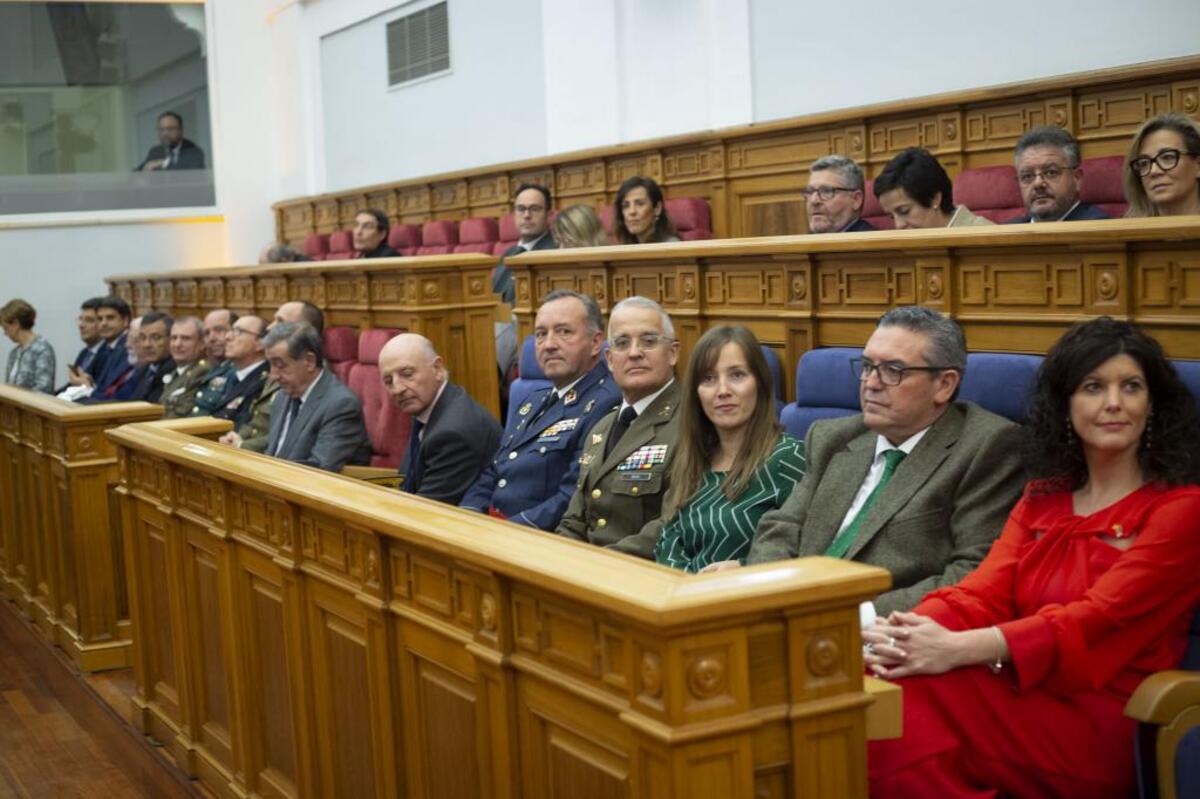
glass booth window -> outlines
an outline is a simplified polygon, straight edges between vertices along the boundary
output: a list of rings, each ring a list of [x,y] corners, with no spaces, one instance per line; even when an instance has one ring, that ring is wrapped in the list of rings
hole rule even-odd
[[[212,167],[214,158],[209,121],[204,3],[0,2],[0,215],[141,208],[214,206]]]

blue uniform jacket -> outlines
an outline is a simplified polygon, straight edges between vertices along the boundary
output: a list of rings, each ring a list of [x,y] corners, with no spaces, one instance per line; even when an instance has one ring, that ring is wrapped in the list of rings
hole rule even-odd
[[[620,402],[620,394],[605,364],[603,359],[562,398],[531,423],[527,424],[553,388],[536,391],[522,407],[504,432],[499,450],[461,501],[460,507],[486,512],[492,505],[510,521],[550,531],[554,530],[568,505],[578,479],[578,459],[591,427]]]

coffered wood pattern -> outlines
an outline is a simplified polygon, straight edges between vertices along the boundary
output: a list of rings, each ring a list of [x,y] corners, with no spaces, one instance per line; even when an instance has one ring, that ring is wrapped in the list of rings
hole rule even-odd
[[[510,210],[511,194],[523,181],[537,182],[553,188],[556,208],[582,202],[598,208],[612,202],[619,184],[635,174],[658,180],[668,197],[704,197],[710,202],[714,234],[719,238],[795,234],[807,231],[801,189],[811,161],[834,152],[854,158],[873,176],[902,149],[918,145],[933,152],[954,178],[962,169],[1011,163],[1013,147],[1023,133],[1036,125],[1053,124],[1069,130],[1081,141],[1084,158],[1124,154],[1132,134],[1145,119],[1171,109],[1200,118],[1200,57],[1188,57],[848,109],[766,123],[625,144],[285,201],[275,205],[278,239],[302,248],[306,235],[348,227],[357,211],[365,206],[383,209],[394,222],[421,223],[431,220],[500,215]]]
[[[427,336],[445,360],[454,380],[465,387],[474,398],[498,416],[499,394],[493,327],[498,300],[491,290],[494,259],[482,255],[464,254],[395,259],[332,261],[283,265],[180,270],[149,274],[113,276],[107,279],[110,292],[127,300],[137,315],[156,310],[202,317],[214,308],[229,308],[240,314],[255,314],[270,321],[281,303],[306,299],[324,310],[326,326],[345,325],[355,328],[401,328]]]
[[[363,483],[206,442],[161,422],[124,426],[108,434],[120,451],[120,504],[135,634],[136,724],[170,748],[178,765],[218,796],[425,797],[767,797],[835,795],[865,797],[865,709],[872,699],[863,686],[857,603],[889,585],[886,571],[822,557],[696,578],[649,563]],[[218,434],[228,423],[206,420],[208,435]]]
[[[117,530],[110,519],[109,488],[117,481],[116,450],[103,431],[116,425],[161,418],[162,406],[143,403],[120,403],[82,407],[18,387],[0,386],[0,589],[33,623],[45,638],[63,648],[81,670],[93,671],[130,665],[130,636],[123,559]]]

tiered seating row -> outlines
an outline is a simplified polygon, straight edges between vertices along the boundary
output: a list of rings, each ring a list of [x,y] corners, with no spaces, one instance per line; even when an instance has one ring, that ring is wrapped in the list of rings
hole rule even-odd
[[[517,243],[519,235],[511,212],[497,219],[490,217],[471,217],[456,223],[449,220],[435,220],[421,224],[393,223],[389,230],[388,245],[404,256],[473,253],[500,255]],[[711,215],[707,200],[684,197],[664,201],[666,212],[675,224],[682,240],[698,240],[712,238]],[[304,238],[304,254],[312,260],[342,260],[355,258],[351,234],[348,230],[337,230],[331,233],[312,233]],[[613,230],[613,207],[605,206],[599,212],[606,231]]]

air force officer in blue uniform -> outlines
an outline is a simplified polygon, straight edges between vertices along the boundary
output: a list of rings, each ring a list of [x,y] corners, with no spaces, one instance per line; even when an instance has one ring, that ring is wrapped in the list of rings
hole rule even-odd
[[[504,517],[510,521],[550,531],[554,530],[568,505],[578,478],[578,457],[591,426],[620,403],[620,394],[600,354],[604,338],[602,321],[597,303],[591,297],[568,290],[555,290],[546,296],[537,314],[534,332],[537,362],[553,386],[536,392],[520,407],[502,436],[500,449],[462,500],[459,506]]]

